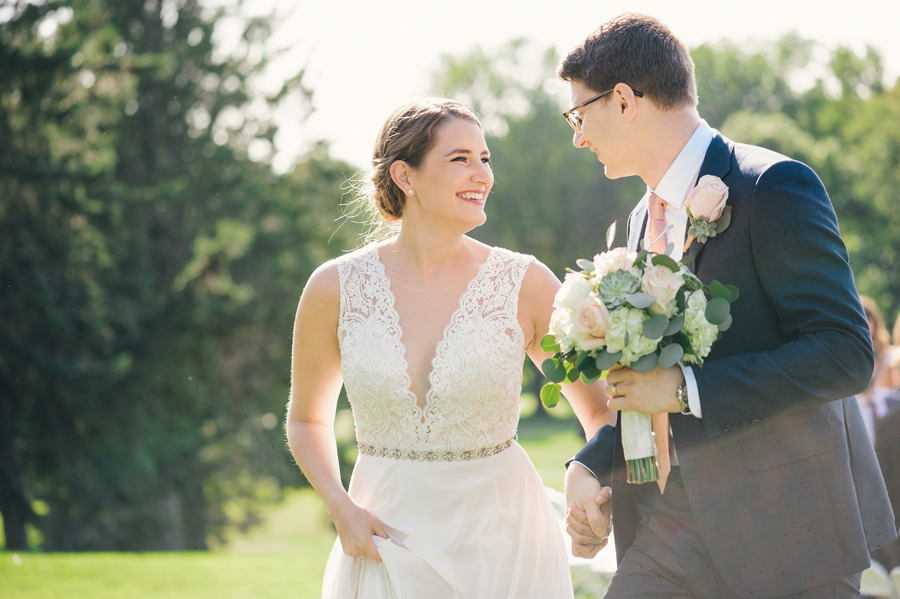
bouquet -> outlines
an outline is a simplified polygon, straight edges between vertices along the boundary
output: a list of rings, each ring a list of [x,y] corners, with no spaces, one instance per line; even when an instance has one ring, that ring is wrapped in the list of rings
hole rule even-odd
[[[650,371],[658,366],[664,369],[680,364],[702,364],[716,339],[731,325],[730,304],[738,298],[738,288],[713,281],[707,287],[685,266],[693,256],[687,256],[679,262],[670,257],[672,244],[663,255],[648,251],[628,252],[623,248],[610,249],[616,231],[614,222],[607,232],[607,251],[595,256],[593,261],[578,259],[579,271],[569,270],[555,298],[549,333],[542,340],[543,351],[555,353],[542,364],[542,370],[549,381],[541,390],[541,401],[550,408],[559,402],[560,383],[581,380],[588,385],[604,377],[609,368],[617,363],[639,371]],[[658,478],[650,414],[623,411],[621,415],[622,438],[629,483],[653,482]]]

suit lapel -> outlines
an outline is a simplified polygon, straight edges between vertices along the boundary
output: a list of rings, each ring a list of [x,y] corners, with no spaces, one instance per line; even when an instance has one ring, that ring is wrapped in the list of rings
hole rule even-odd
[[[724,180],[731,168],[731,164],[733,148],[731,143],[722,136],[719,132],[714,130],[714,136],[708,148],[698,175],[698,179],[706,175],[714,175]],[[693,259],[687,264],[690,271],[696,274],[696,266],[699,254],[706,245],[695,240],[684,257],[693,256]],[[690,229],[690,222],[686,228]]]
[[[628,226],[627,247],[627,251],[632,252],[637,252],[640,245],[640,240],[643,238],[647,220],[647,208],[645,202],[641,202],[635,208],[629,216]]]

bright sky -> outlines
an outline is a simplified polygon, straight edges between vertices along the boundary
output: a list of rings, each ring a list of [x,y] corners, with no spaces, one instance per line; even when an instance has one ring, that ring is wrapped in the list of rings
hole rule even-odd
[[[601,23],[622,12],[633,11],[651,14],[664,22],[690,47],[727,38],[733,41],[774,40],[791,31],[832,48],[841,43],[861,52],[869,44],[883,55],[889,82],[900,76],[900,38],[895,30],[900,20],[900,0],[856,0],[850,3],[825,0],[762,0],[726,2],[722,0],[485,0],[478,2],[437,2],[430,0],[260,0],[247,9],[258,13],[275,4],[283,17],[272,42],[289,50],[272,71],[273,80],[306,66],[305,84],[314,90],[315,113],[304,123],[299,123],[296,110],[283,111],[277,118],[282,131],[275,140],[278,151],[275,167],[282,170],[317,139],[328,139],[332,155],[358,166],[367,165],[378,129],[391,110],[411,99],[431,92],[428,85],[442,54],[462,55],[479,46],[489,52],[511,39],[522,37],[534,41],[539,48],[555,47],[562,56]],[[567,97],[566,86],[560,86],[560,101]]]

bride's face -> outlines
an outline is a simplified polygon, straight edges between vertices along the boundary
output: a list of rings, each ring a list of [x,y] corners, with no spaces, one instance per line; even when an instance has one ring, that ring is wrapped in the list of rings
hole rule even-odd
[[[485,219],[484,206],[493,183],[493,176],[490,165],[490,156],[481,127],[467,119],[454,118],[437,127],[435,143],[425,157],[419,169],[414,170],[411,176],[416,198],[408,201],[408,214],[419,213],[430,220],[457,222],[471,229],[484,223]]]

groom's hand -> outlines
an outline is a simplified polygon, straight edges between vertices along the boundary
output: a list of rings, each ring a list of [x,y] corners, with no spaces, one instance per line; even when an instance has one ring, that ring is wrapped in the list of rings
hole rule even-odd
[[[611,368],[606,379],[607,383],[606,392],[609,397],[608,406],[612,411],[625,410],[651,414],[667,412],[681,412],[681,407],[676,397],[677,389],[685,379],[680,367],[676,366],[664,370],[658,367],[648,372],[641,372],[616,365]]]
[[[572,539],[572,553],[575,557],[592,558],[607,544],[611,528],[611,488],[602,486],[589,470],[576,462],[570,465],[566,473],[565,492],[568,506],[566,518],[567,526],[566,531]]]

